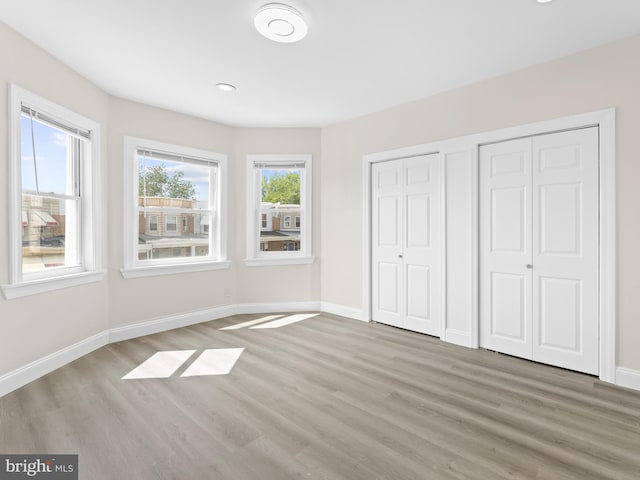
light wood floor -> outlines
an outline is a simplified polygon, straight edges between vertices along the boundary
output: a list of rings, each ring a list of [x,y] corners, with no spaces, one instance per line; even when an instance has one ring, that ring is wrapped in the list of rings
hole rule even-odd
[[[426,336],[376,324],[368,324],[324,314],[280,329],[219,331],[221,327],[259,317],[247,314],[109,345],[0,399],[0,453],[79,453],[81,480],[205,479],[228,480],[341,479],[350,480],[401,479],[634,479],[640,479],[640,394],[606,385],[593,377],[541,365],[487,351],[457,347]],[[158,351],[242,347],[246,349],[228,376],[179,377],[185,366],[169,379],[121,380],[123,376]]]

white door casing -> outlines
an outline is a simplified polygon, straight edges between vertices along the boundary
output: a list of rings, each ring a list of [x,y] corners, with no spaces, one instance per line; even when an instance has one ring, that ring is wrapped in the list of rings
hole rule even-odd
[[[482,146],[480,150],[480,343],[483,347],[553,365],[593,374],[598,374],[599,283],[598,160],[598,127],[543,135]]]
[[[376,321],[411,330],[432,335],[440,335],[442,311],[441,306],[441,280],[440,211],[441,207],[440,176],[440,158],[437,153],[373,164],[371,178],[372,224],[372,318]]]

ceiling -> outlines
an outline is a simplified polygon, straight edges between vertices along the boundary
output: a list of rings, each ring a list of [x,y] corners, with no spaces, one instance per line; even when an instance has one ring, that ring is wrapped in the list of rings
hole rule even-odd
[[[266,0],[0,0],[0,19],[112,95],[237,126],[324,126],[407,102],[640,33],[640,0],[557,0],[543,5],[534,0],[278,0],[299,9],[309,24],[309,34],[300,42],[291,44],[275,43],[261,36],[253,26],[253,16]],[[237,91],[225,94],[214,87],[219,81],[236,85]]]

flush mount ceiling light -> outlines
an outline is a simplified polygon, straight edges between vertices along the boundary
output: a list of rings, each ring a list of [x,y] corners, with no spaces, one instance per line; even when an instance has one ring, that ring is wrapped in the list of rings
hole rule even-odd
[[[256,15],[254,22],[255,27],[262,35],[271,40],[283,43],[291,43],[299,41],[306,36],[308,29],[307,25],[300,12],[293,8],[287,5],[276,3],[273,3],[262,6]]]
[[[225,83],[217,83],[216,86],[219,90],[226,92],[231,92],[236,90],[236,87],[233,85]]]

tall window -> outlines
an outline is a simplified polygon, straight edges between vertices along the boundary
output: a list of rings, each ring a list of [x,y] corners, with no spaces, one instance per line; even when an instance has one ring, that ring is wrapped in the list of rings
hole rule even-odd
[[[221,268],[225,260],[223,194],[226,159],[224,155],[141,139],[125,137],[125,149],[127,193],[126,212],[128,226],[125,233],[127,250],[123,275],[127,277],[209,268]]]
[[[71,285],[96,280],[86,275],[99,271],[100,263],[96,247],[98,214],[97,207],[97,185],[93,174],[98,170],[99,134],[98,124],[18,87],[10,86],[12,200],[11,257],[11,284],[4,292],[9,297],[57,288],[54,280],[66,280],[65,286],[70,285],[68,278],[73,277]],[[26,284],[33,285],[27,292],[16,287]]]
[[[312,172],[311,155],[248,155],[249,184],[248,193],[247,264],[312,263],[311,254],[311,176]]]

